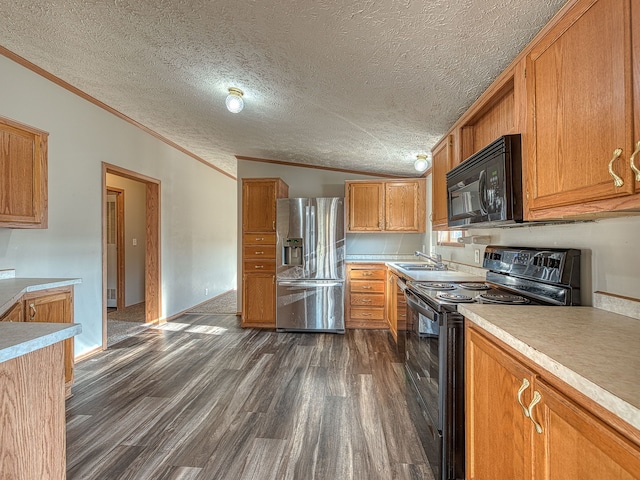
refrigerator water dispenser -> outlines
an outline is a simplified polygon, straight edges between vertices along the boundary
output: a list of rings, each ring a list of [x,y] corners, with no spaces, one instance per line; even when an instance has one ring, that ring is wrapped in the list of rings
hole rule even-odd
[[[283,243],[283,253],[282,257],[283,261],[283,265],[298,266],[303,266],[303,258],[304,254],[303,249],[303,238],[287,238]]]

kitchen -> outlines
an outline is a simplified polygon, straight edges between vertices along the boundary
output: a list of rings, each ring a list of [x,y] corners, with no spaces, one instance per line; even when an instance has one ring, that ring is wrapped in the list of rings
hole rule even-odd
[[[11,80],[11,88],[3,91],[3,114],[35,125],[60,123],[51,135],[75,140],[73,147],[58,143],[51,151],[50,178],[50,229],[44,232],[1,231],[4,267],[17,267],[22,276],[83,277],[83,283],[76,287],[76,318],[100,319],[101,277],[99,262],[99,199],[91,196],[89,190],[98,188],[99,161],[107,157],[122,157],[133,169],[141,169],[171,185],[180,185],[164,203],[172,208],[162,220],[169,232],[162,239],[163,246],[172,253],[163,257],[163,277],[167,281],[162,299],[166,302],[164,314],[168,317],[185,309],[201,300],[201,285],[212,281],[199,267],[189,268],[195,263],[188,253],[191,248],[204,258],[208,258],[202,245],[186,243],[178,232],[195,231],[195,237],[210,236],[217,240],[214,261],[219,267],[221,281],[210,285],[211,292],[219,292],[234,288],[233,274],[240,271],[235,252],[239,234],[220,232],[178,213],[195,209],[195,205],[229,205],[228,199],[237,192],[235,182],[186,158],[185,166],[177,167],[174,160],[182,155],[141,135],[92,107],[81,105],[78,100],[2,57],[2,68]],[[632,298],[638,298],[638,257],[633,253],[639,229],[638,217],[619,217],[582,223],[476,231],[475,235],[489,235],[493,244],[577,248],[583,252],[583,284],[592,285],[591,289],[583,288],[583,305],[593,304],[592,291],[601,291]],[[436,235],[402,234],[395,236],[355,234],[350,238],[348,254],[356,255],[410,253],[414,250],[438,249],[444,259],[474,267],[476,248],[483,255],[484,244],[456,247],[436,246]],[[339,195],[345,179],[364,178],[356,175],[240,160],[238,164],[238,177],[281,177],[294,188],[289,196],[316,196]],[[77,342],[77,354],[86,354],[101,344],[99,321],[91,320]],[[82,132],[76,139],[73,133],[79,122],[59,119],[59,112],[76,113],[87,122],[94,122],[103,127],[101,131]],[[215,211],[216,219],[220,224],[235,224],[236,206],[232,205],[224,211]],[[104,132],[143,146],[133,154],[105,137]],[[44,112],[24,100],[35,94],[36,104],[49,106]],[[156,161],[144,153],[147,148],[162,157]],[[211,215],[210,209],[196,209],[200,216]],[[109,152],[97,160],[94,150]],[[188,195],[198,196],[191,205],[186,199]],[[67,212],[76,212],[77,222]],[[210,189],[207,180],[218,188]],[[187,187],[191,183],[196,181],[196,188]],[[77,241],[89,237],[88,243]]]

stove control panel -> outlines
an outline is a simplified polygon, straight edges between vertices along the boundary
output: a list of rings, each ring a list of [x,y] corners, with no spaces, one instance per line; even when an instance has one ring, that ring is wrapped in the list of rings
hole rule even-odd
[[[580,281],[579,275],[580,251],[575,249],[547,249],[519,247],[488,246],[485,251],[483,267],[492,271],[541,281],[554,284],[578,286]]]

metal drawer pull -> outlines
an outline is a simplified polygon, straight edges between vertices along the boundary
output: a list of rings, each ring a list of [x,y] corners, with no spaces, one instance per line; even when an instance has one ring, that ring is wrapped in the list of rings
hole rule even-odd
[[[523,409],[524,416],[528,418],[530,417],[530,413],[528,408],[523,404],[522,399],[522,394],[530,385],[530,381],[529,383],[528,379],[524,378],[521,386],[517,394],[517,400],[520,405]]]
[[[370,317],[371,315],[371,313],[364,312],[363,314],[362,312],[362,316],[365,317]]]
[[[614,185],[617,187],[621,187],[624,183],[623,179],[616,174],[613,170],[613,163],[619,158],[622,153],[622,149],[618,148],[613,151],[613,157],[609,163],[608,169],[610,174],[614,180]]]
[[[264,253],[264,251],[256,251],[255,254],[258,255],[263,255]]]
[[[257,265],[253,267],[256,269],[262,269],[265,267],[262,265]]]
[[[361,287],[364,289],[371,289],[372,287],[368,285],[365,285]]]
[[[372,273],[370,272],[364,272],[363,271],[362,276],[372,276]]]
[[[636,155],[640,152],[640,141],[638,141],[636,145],[636,146],[635,150],[630,158],[630,164],[631,168],[635,174],[635,179],[640,182],[640,169],[637,168],[635,164],[635,159]]]
[[[370,299],[362,299],[362,303],[370,303],[373,301]]]
[[[529,412],[529,417],[534,425],[537,433],[542,435],[543,431],[543,427],[533,418],[532,409],[541,401],[542,397],[538,391],[534,391],[533,397],[531,402],[528,408]]]
[[[263,241],[266,239],[263,237],[256,237],[255,241]]]
[[[34,321],[37,311],[34,303],[31,303],[29,306],[32,312],[31,316],[30,314],[30,319]]]

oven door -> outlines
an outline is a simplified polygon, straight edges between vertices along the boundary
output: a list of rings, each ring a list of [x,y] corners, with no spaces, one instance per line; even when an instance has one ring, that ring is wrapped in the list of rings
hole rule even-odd
[[[405,347],[405,365],[410,384],[409,395],[413,392],[413,396],[418,401],[408,402],[417,406],[420,412],[412,412],[412,418],[416,425],[420,438],[436,479],[440,479],[442,465],[443,441],[443,387],[446,383],[443,378],[444,346],[442,340],[443,327],[440,314],[436,312],[414,294],[411,290],[407,289],[405,293],[407,304],[407,327]]]

